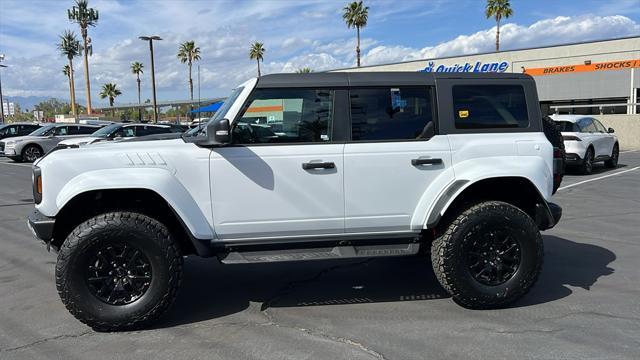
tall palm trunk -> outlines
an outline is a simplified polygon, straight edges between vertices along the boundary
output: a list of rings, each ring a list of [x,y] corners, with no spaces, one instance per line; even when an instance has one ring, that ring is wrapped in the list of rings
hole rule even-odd
[[[357,57],[357,67],[359,67],[361,66],[360,55],[360,27],[358,26],[356,26],[357,32],[357,45],[356,49]]]
[[[496,42],[496,52],[499,52],[499,47],[500,29],[500,18],[498,18],[497,21]]]
[[[72,58],[69,58],[70,74],[70,86],[71,100],[70,98],[71,103],[72,113],[75,119],[75,122],[78,124],[79,120],[77,116],[77,112],[75,94],[75,85],[74,76],[73,63]]]
[[[141,82],[139,77],[139,73],[135,75],[137,75],[137,83],[138,99],[138,103],[140,106],[141,102]],[[142,108],[138,107],[138,121],[140,121],[142,120],[141,109]]]
[[[188,64],[189,70],[189,80],[190,94],[190,98],[192,102],[193,100],[193,89],[192,72],[192,63],[190,60]]]
[[[113,109],[113,105],[114,99],[113,97],[109,97],[109,101],[111,109],[112,117],[113,118],[115,118],[115,109]]]
[[[258,73],[258,77],[262,76],[261,75],[260,66],[260,61],[261,60],[257,59]]]
[[[68,78],[69,94],[70,104],[72,113],[73,115],[74,108],[72,91],[71,74],[70,72],[67,77]]]
[[[87,28],[82,29],[82,34],[84,45],[84,60],[85,82],[86,92],[87,114],[89,115],[92,113],[91,102],[90,84],[89,75],[88,59],[87,40]]]

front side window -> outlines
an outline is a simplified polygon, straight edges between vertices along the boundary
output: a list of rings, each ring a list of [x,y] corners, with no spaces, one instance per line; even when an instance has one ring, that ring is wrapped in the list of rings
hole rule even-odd
[[[428,139],[434,135],[433,116],[430,89],[425,87],[391,87],[389,88],[366,88],[354,89],[350,90],[351,126],[351,140],[358,141],[403,140]]]
[[[135,127],[133,126],[123,126],[125,127],[121,127],[115,131],[109,136],[113,138],[120,137],[124,138],[129,137],[135,137],[136,135]]]
[[[55,128],[54,135],[57,136],[64,136],[68,135],[68,127],[66,126],[62,126]]]
[[[598,132],[605,133],[607,133],[607,129],[596,119],[593,119],[593,121]]]
[[[271,143],[319,143],[331,141],[331,136],[333,120],[333,105],[334,91],[327,89],[257,89],[250,96],[246,103],[241,116],[234,125],[232,136],[233,143],[238,144]]]
[[[528,128],[529,121],[525,93],[523,87],[518,85],[459,85],[453,87],[453,96],[455,127],[459,129],[481,129],[504,128]]]

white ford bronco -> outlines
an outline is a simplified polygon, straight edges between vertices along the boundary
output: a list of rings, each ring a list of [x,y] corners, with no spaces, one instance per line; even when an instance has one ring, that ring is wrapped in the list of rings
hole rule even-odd
[[[543,242],[539,231],[553,227],[560,220],[561,208],[549,202],[554,189],[554,148],[545,136],[534,80],[523,74],[402,73],[351,73],[275,74],[249,80],[234,90],[200,135],[171,139],[137,140],[53,150],[33,165],[33,189],[36,206],[27,223],[35,236],[57,251],[56,286],[62,301],[76,318],[97,330],[111,331],[143,327],[166,311],[174,300],[182,278],[183,256],[215,257],[227,264],[387,256],[430,255],[436,277],[460,306],[477,309],[506,307],[524,295],[535,283],[543,262]]]

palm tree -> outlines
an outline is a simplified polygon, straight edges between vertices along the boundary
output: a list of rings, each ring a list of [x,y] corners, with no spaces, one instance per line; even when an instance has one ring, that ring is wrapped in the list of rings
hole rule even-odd
[[[193,61],[197,61],[201,59],[200,54],[200,48],[195,46],[195,41],[186,41],[180,45],[178,54],[177,55],[182,63],[187,63],[189,68],[189,82],[190,98],[193,102],[193,92],[192,69],[192,65]]]
[[[117,90],[117,85],[113,83],[107,83],[102,86],[102,88],[100,94],[99,94],[101,99],[103,99],[108,98],[109,100],[110,107],[113,107],[114,101],[114,99],[118,96],[122,94],[120,90],[118,88]],[[114,110],[112,110],[112,116],[115,116]]]
[[[75,97],[74,72],[73,67],[73,58],[79,56],[82,50],[82,47],[74,32],[67,30],[60,37],[60,42],[56,45],[62,55],[67,57],[69,63],[68,68],[64,70],[69,72],[70,86],[70,99],[73,116],[76,118],[76,122],[78,121]]]
[[[343,18],[348,28],[356,28],[357,32],[357,44],[356,48],[357,60],[357,66],[360,67],[360,29],[367,25],[368,17],[368,13],[369,7],[363,5],[363,1],[354,1],[348,5],[343,8]]]
[[[64,66],[62,70],[63,75],[67,76],[68,81],[70,98],[70,105],[72,109],[72,112],[75,106],[76,105],[71,102],[73,102],[73,98],[71,78],[71,68],[68,64]]]
[[[99,16],[98,11],[88,7],[88,0],[76,0],[76,5],[69,9],[68,10],[68,19],[72,22],[77,23],[80,27],[83,40],[83,47],[85,80],[87,108],[87,114],[91,114],[92,110],[91,105],[91,99],[90,84],[88,62],[88,56],[92,54],[92,49],[91,40],[88,36],[88,26],[96,26]]]
[[[496,52],[500,51],[499,50],[500,22],[502,18],[508,18],[513,14],[513,10],[511,9],[510,0],[487,0],[487,3],[485,11],[486,18],[493,17],[496,21],[497,25],[496,32]]]
[[[140,76],[143,72],[143,64],[139,62],[136,61],[131,64],[131,72],[136,75],[137,79],[138,104],[141,104],[141,83]],[[138,120],[141,121],[141,108],[138,108]]]
[[[257,61],[258,77],[262,76],[261,75],[260,66],[260,61],[263,61],[263,57],[266,50],[263,46],[263,43],[255,41],[252,45],[249,52],[249,56],[251,60],[255,60]]]
[[[300,68],[295,71],[295,72],[300,74],[303,73],[312,73],[313,71],[312,69],[308,67],[303,67],[305,68]]]

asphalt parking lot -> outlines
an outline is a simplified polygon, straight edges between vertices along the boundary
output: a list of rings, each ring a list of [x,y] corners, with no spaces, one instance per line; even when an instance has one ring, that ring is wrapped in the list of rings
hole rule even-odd
[[[466,310],[453,303],[439,286],[427,259],[421,257],[347,261],[223,266],[210,259],[187,258],[183,285],[176,304],[154,328],[136,332],[107,334],[94,332],[74,319],[59,301],[54,282],[55,253],[47,253],[43,245],[32,238],[25,225],[25,215],[33,208],[30,186],[30,166],[0,158],[0,359],[82,359],[87,358],[142,359],[206,358],[215,359],[422,359],[460,358],[493,359],[537,358],[544,359],[638,359],[640,351],[640,152],[621,153],[619,168],[614,170],[597,167],[591,176],[568,175],[554,200],[564,208],[563,219],[557,227],[544,233],[545,266],[538,283],[526,297],[509,309],[486,311]]]

